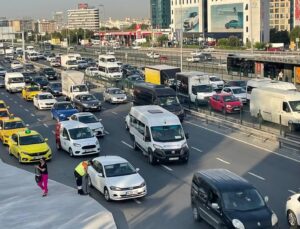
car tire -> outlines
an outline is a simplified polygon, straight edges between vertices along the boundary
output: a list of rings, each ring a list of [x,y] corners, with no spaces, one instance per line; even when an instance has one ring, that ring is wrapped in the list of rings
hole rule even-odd
[[[69,148],[69,153],[70,157],[73,157],[74,156],[72,148]]]
[[[192,210],[193,216],[194,221],[199,222],[201,221],[201,219],[200,215],[196,206],[192,206]]]
[[[107,202],[111,201],[110,200],[110,195],[108,190],[106,186],[104,189],[104,197]]]
[[[133,140],[133,148],[135,151],[139,151],[137,150],[139,149],[136,143],[135,138]]]
[[[297,229],[298,227],[297,217],[296,216],[294,212],[290,210],[288,210],[287,215],[287,220],[289,225],[291,229]]]
[[[150,165],[156,165],[157,164],[157,160],[153,154],[153,152],[151,151],[149,151],[148,156],[148,161]]]

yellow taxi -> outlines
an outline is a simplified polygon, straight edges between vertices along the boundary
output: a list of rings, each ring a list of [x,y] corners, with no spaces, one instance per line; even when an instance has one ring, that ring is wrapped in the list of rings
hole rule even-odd
[[[28,100],[33,100],[33,97],[38,94],[41,93],[40,87],[35,85],[31,85],[29,86],[25,86],[22,91],[22,96],[25,100],[30,101]]]
[[[0,139],[4,145],[7,145],[8,143],[9,138],[14,134],[20,131],[24,131],[26,130],[26,126],[22,120],[21,118],[11,116],[9,119],[0,120]]]
[[[9,119],[10,115],[10,114],[8,110],[9,109],[4,108],[0,108],[0,120],[2,120]]]
[[[13,134],[12,135],[9,139],[8,146],[9,144],[9,153],[10,155],[14,155],[19,161],[19,163],[27,163],[39,161],[41,158],[45,158],[46,160],[50,160],[52,157],[52,153],[50,148],[48,144],[46,143],[48,139],[46,137],[45,139],[37,132],[36,131],[27,129],[28,130],[18,132]]]
[[[3,100],[0,100],[0,109],[4,109],[2,108],[6,109],[10,109],[9,108]]]

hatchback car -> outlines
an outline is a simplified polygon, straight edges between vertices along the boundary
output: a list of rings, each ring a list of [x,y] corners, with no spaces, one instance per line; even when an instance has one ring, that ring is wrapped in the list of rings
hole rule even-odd
[[[245,90],[241,87],[224,87],[222,91],[223,93],[227,93],[233,95],[239,99],[242,103],[247,103],[247,101],[246,90]]]
[[[70,102],[58,102],[54,104],[51,109],[51,114],[52,118],[58,121],[61,121],[66,120],[72,115],[79,112],[78,111]]]
[[[58,82],[49,82],[48,86],[47,87],[46,91],[50,92],[52,95],[57,97],[62,95],[62,84]]]
[[[209,98],[209,104],[212,109],[218,111],[220,111],[225,114],[228,113],[240,112],[241,111],[243,106],[241,101],[233,95],[221,93],[219,94],[215,94]]]
[[[22,90],[22,95],[23,99],[28,100],[26,101],[30,101],[33,100],[34,96],[40,93],[41,92],[40,87],[35,85],[30,85],[32,86],[25,86]]]
[[[107,201],[112,200],[121,200],[144,197],[147,193],[147,190],[145,180],[138,174],[139,169],[135,169],[128,161],[118,156],[101,156],[93,159],[91,164],[88,168],[88,184],[93,187],[94,187],[102,193]]]
[[[112,103],[126,103],[127,101],[127,97],[125,93],[125,92],[118,88],[107,88],[104,92],[103,94],[104,100],[105,101]]]
[[[300,192],[289,197],[286,204],[286,210],[287,220],[290,227],[291,228],[295,229],[300,227]]]

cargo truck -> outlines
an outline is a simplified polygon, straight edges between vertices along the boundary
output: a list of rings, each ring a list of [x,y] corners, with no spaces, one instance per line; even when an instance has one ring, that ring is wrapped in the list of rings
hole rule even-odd
[[[84,73],[77,71],[71,70],[67,70],[69,71],[62,71],[61,79],[62,81],[62,94],[66,96],[66,100],[70,100],[73,101],[74,97],[78,95],[84,94],[88,94],[89,92],[88,88],[85,83],[84,78]]]
[[[153,66],[149,66],[145,67],[145,82],[151,83],[159,85],[165,85],[173,87],[175,83],[175,76],[177,72],[180,72],[180,68],[172,66],[166,65],[155,65]]]

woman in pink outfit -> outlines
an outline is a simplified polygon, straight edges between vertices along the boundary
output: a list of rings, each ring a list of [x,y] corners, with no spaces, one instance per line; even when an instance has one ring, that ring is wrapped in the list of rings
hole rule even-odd
[[[40,164],[37,166],[36,167],[40,172],[41,176],[41,179],[39,183],[38,182],[38,186],[43,190],[43,195],[42,195],[43,197],[47,196],[48,192],[48,173],[47,166],[46,162],[44,158],[43,158],[41,159],[40,160]]]

